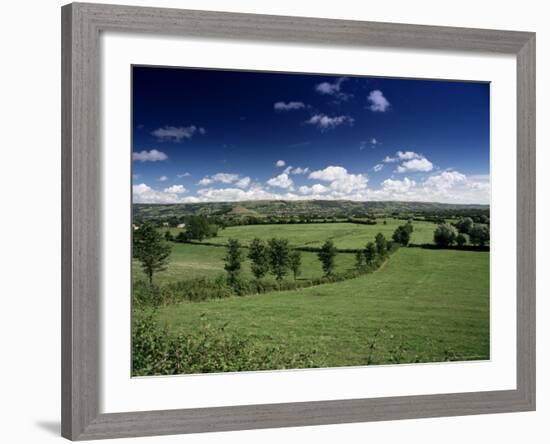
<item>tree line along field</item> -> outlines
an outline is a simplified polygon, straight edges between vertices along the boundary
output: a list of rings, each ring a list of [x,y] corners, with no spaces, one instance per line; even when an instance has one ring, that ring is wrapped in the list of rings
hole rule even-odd
[[[251,225],[228,227],[218,232],[218,236],[203,240],[204,245],[198,243],[172,243],[172,251],[167,269],[157,274],[157,283],[175,282],[179,280],[200,277],[213,278],[224,273],[223,258],[226,252],[222,247],[230,239],[238,239],[243,246],[247,246],[253,238],[267,240],[275,236],[288,239],[291,247],[309,247],[318,248],[328,239],[332,239],[337,249],[353,249],[362,248],[380,232],[389,240],[397,227],[405,222],[388,217],[386,225],[380,219],[376,225],[368,225],[348,223],[324,223],[281,225]],[[322,269],[315,252],[302,252],[302,280],[322,276]],[[433,243],[433,232],[436,225],[430,222],[415,222],[412,237],[412,243]],[[353,253],[339,253],[336,258],[336,271],[342,271],[352,268],[355,260]],[[145,277],[138,263],[134,260],[132,269],[134,280],[144,279]],[[249,261],[244,260],[243,276],[251,278]],[[170,228],[162,231],[170,230],[174,236],[184,229]],[[214,243],[220,247],[209,245]],[[289,275],[286,279],[292,279]]]
[[[329,367],[410,362],[434,362],[450,360],[489,360],[489,253],[448,250],[427,250],[415,248],[404,248],[396,252],[382,269],[372,274],[350,280],[292,291],[270,293],[203,302],[160,307],[157,318],[172,330],[188,332],[197,328],[203,317],[214,323],[227,324],[227,329],[241,336],[250,338],[266,347],[274,344],[281,345],[289,351],[298,353],[303,349],[315,349]]]

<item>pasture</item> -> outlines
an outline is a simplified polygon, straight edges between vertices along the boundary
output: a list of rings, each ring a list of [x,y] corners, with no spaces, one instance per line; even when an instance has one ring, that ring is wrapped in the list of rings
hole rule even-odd
[[[244,245],[248,245],[251,240],[256,237],[265,240],[275,237],[287,238],[292,247],[319,247],[328,239],[332,240],[338,249],[351,249],[364,248],[367,242],[374,241],[376,234],[382,233],[387,239],[391,239],[392,235],[397,227],[406,223],[406,221],[387,217],[385,225],[382,219],[378,219],[376,225],[357,224],[348,222],[330,223],[284,224],[244,225],[229,227],[219,231],[217,237],[206,239],[205,242],[225,245],[230,238],[237,239]],[[411,239],[411,243],[433,243],[433,233],[437,225],[431,222],[415,221]],[[170,229],[175,236],[182,229]]]
[[[172,243],[172,252],[166,270],[155,274],[155,282],[160,285],[171,282],[201,277],[214,278],[225,273],[223,259],[227,250],[222,246],[201,245],[184,243]],[[310,279],[322,276],[322,268],[315,252],[302,252],[302,272],[299,279]],[[353,267],[355,259],[353,253],[341,253],[336,256],[336,271],[344,271]],[[250,260],[246,259],[247,250],[243,248],[242,276],[249,279],[253,278],[250,268]],[[145,280],[145,276],[139,263],[134,260],[132,264],[133,280]],[[293,280],[292,276],[288,275],[285,280]],[[273,279],[271,276],[265,279]]]
[[[450,360],[489,360],[489,253],[448,250],[428,250],[417,248],[402,248],[378,271],[355,279],[298,290],[166,306],[161,307],[157,314],[157,319],[174,331],[192,331],[198,327],[202,314],[212,324],[227,324],[227,329],[264,346],[277,345],[291,352],[315,349],[329,367],[404,362],[434,362]],[[222,267],[220,259],[224,252],[224,248],[182,245],[184,249],[174,254],[201,262],[200,266],[186,266],[185,276],[195,273],[219,273]],[[294,233],[294,242],[300,242],[299,226],[284,226]],[[355,237],[351,234],[334,239],[342,246]],[[367,232],[378,232],[383,225],[371,226],[358,225]],[[265,226],[245,227],[247,234],[251,229],[269,235]],[[361,244],[368,240],[368,235],[361,233],[356,237]],[[340,267],[347,267],[345,255],[339,254]],[[324,224],[327,229],[339,229],[338,224]],[[415,236],[419,224],[415,224]]]

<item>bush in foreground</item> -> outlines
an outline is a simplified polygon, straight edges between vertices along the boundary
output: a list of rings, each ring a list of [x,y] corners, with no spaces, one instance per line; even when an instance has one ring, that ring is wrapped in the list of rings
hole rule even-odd
[[[201,373],[268,370],[279,369],[323,367],[325,362],[317,356],[315,349],[296,354],[285,352],[281,347],[275,346],[262,347],[252,341],[247,337],[241,337],[226,330],[227,325],[213,326],[203,318],[200,327],[193,332],[173,333],[156,321],[153,312],[137,310],[134,314],[132,333],[132,372],[134,376],[169,375],[188,373]]]

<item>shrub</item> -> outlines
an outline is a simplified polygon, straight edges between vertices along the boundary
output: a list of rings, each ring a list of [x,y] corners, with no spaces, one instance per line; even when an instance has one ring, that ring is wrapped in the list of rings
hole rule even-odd
[[[434,233],[434,241],[438,246],[446,247],[452,244],[456,239],[457,234],[457,230],[451,225],[447,223],[442,223],[444,224],[439,224]]]
[[[483,246],[490,240],[490,231],[488,225],[475,223],[470,231],[470,241],[476,245]]]
[[[170,375],[186,373],[201,373],[243,371],[322,367],[324,363],[313,349],[296,354],[289,353],[279,346],[262,347],[247,337],[241,337],[226,330],[227,324],[213,327],[203,316],[199,328],[191,332],[173,333],[156,321],[153,312],[137,310],[134,313],[132,329],[132,372],[134,376],[157,375]]]

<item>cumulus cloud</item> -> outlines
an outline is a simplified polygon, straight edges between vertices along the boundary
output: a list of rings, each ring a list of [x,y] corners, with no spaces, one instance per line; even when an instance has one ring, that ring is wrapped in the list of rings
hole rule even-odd
[[[286,164],[287,163],[283,160],[278,160],[275,165],[277,166],[275,167],[284,167]]]
[[[164,175],[160,177],[159,180],[159,181],[163,182],[168,180],[168,177]]]
[[[270,179],[266,182],[268,186],[292,190],[293,188],[293,181],[289,176],[288,174],[283,172],[277,176]]]
[[[301,194],[322,194],[327,192],[331,189],[321,184],[315,184],[310,187],[306,186],[302,186],[298,189]]]
[[[468,176],[457,171],[445,171],[431,176],[420,182],[415,181],[406,177],[400,180],[396,179],[387,179],[383,181],[380,188],[367,190],[366,197],[371,200],[394,200],[450,203],[465,204],[490,204],[490,185],[488,176]]]
[[[314,125],[322,131],[333,129],[341,125],[346,124],[352,126],[355,120],[351,117],[346,115],[334,116],[332,117],[321,113],[313,115],[310,119],[305,122],[307,124]]]
[[[250,183],[250,177],[241,177],[240,175],[232,173],[218,173],[211,176],[206,176],[199,181],[197,185],[206,186],[216,183],[230,184],[234,184],[238,187],[242,188],[246,188]]]
[[[180,186],[167,188],[162,191],[154,189],[142,182],[141,184],[133,185],[132,190],[133,193],[132,198],[133,203],[150,203],[154,204],[165,203],[181,203],[196,202],[199,200],[195,197],[184,197],[178,196],[186,190],[180,191]]]
[[[167,126],[153,130],[151,134],[156,137],[160,141],[167,141],[180,142],[186,139],[191,139],[196,132],[198,132],[205,135],[206,131],[204,128],[195,126],[196,125],[189,125],[191,126],[183,127]]]
[[[369,93],[367,99],[369,103],[368,107],[371,111],[376,112],[384,112],[388,110],[390,106],[390,102],[388,101],[380,90],[374,90]]]
[[[303,102],[297,101],[292,101],[286,102],[281,101],[274,103],[273,107],[275,111],[285,111],[296,110],[305,108],[305,104]]]
[[[182,185],[173,185],[169,187],[164,189],[165,194],[166,193],[175,194],[182,194],[186,192],[186,190],[184,186]]]
[[[133,160],[137,161],[146,162],[150,161],[151,162],[161,161],[165,160],[169,157],[164,153],[155,149],[153,149],[148,151],[143,149],[141,152],[133,152],[132,155]]]
[[[366,175],[362,174],[350,174],[344,167],[338,166],[329,166],[324,169],[315,171],[309,174],[309,178],[323,181],[330,182],[329,188],[334,192],[334,196],[349,194],[365,190],[367,187],[368,179]]]
[[[424,155],[411,151],[398,151],[394,157],[386,156],[383,160],[384,163],[389,163],[402,162],[395,171],[399,173],[416,172],[428,172],[433,170],[433,166],[432,162],[428,160]]]
[[[433,164],[428,159],[424,158],[415,159],[409,160],[405,162],[398,166],[396,170],[398,173],[415,172],[430,172],[433,168]]]

